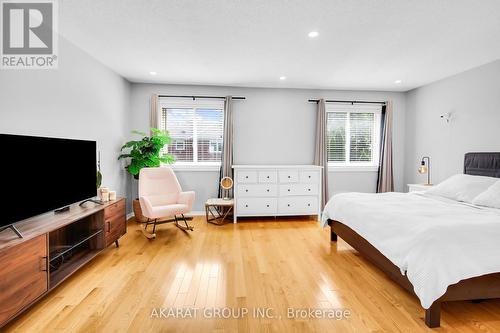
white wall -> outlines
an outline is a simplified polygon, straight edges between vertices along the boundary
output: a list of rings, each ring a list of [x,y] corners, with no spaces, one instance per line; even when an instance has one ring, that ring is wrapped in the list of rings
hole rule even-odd
[[[500,152],[500,140],[499,136],[500,122],[500,60],[462,73],[411,91],[407,93],[406,108],[405,183],[425,182],[425,175],[420,175],[416,172],[422,155],[429,155],[432,160],[432,174],[433,182],[437,183],[454,174],[463,172],[463,160],[465,152],[491,151]],[[440,119],[440,115],[451,111],[453,118],[449,124]]]
[[[126,138],[130,88],[130,83],[61,37],[59,43],[59,68],[55,70],[0,70],[0,133],[19,134],[97,140],[102,159],[103,183],[112,189],[116,189],[120,195],[125,195],[127,191],[125,173],[121,164],[116,160],[120,147]],[[34,163],[36,167],[37,161],[17,161],[17,162]]]
[[[381,100],[393,99],[394,103],[394,137],[395,179],[397,191],[403,189],[405,93],[336,91],[293,89],[245,88],[232,87],[140,84],[132,84],[131,101],[130,129],[147,130],[149,126],[149,114],[150,96],[154,93],[180,95],[190,95],[245,96],[247,100],[234,102],[235,149],[234,164],[309,164],[313,163],[316,114],[316,104],[308,103],[308,99],[322,97],[332,99]],[[375,172],[336,172],[330,174],[330,193],[349,191],[375,192],[377,176]],[[203,203],[208,197],[216,195],[218,176],[217,172],[179,172],[177,174],[183,188],[197,191],[197,198],[194,209],[202,211]],[[131,198],[136,195],[135,190],[130,193]]]

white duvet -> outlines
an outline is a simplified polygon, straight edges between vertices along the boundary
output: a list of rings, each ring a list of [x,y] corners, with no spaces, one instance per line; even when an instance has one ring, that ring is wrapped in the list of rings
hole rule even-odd
[[[336,220],[348,226],[368,241],[406,274],[425,309],[446,292],[448,286],[465,279],[492,273],[500,272],[500,210],[483,208],[421,193],[388,193],[378,194],[356,193],[336,194],[326,205],[322,217],[322,225],[325,227],[328,219]]]

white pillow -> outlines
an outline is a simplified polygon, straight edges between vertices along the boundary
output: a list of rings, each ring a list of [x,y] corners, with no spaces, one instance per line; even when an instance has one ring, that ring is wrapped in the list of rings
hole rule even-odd
[[[462,174],[457,174],[447,179],[436,186],[426,191],[425,193],[443,197],[458,201],[470,203],[480,194],[485,191],[498,180],[498,178],[481,176],[477,176]]]
[[[490,207],[495,208],[499,208],[500,210],[500,181],[498,181],[492,185],[485,191],[478,195],[472,202],[475,205]]]

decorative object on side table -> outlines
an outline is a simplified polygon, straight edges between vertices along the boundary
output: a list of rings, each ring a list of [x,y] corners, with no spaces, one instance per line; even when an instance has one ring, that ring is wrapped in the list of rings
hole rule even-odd
[[[139,178],[139,173],[142,168],[151,167],[160,167],[162,163],[167,164],[172,164],[175,160],[173,156],[167,153],[162,152],[163,148],[172,141],[168,131],[152,128],[150,137],[145,133],[137,131],[133,131],[132,133],[142,136],[141,140],[130,141],[124,144],[121,149],[122,153],[117,159],[129,159],[129,163],[125,168],[137,181]],[[142,214],[141,207],[138,199],[136,198],[133,202],[133,208],[136,221],[140,223],[146,222],[148,220]]]
[[[233,186],[234,184],[234,183],[231,177],[225,177],[221,179],[220,184],[220,185],[223,190],[224,195],[223,199],[225,200],[229,200],[231,199],[229,196],[229,192]]]
[[[227,199],[215,198],[211,198],[206,201],[205,205],[205,209],[206,217],[207,222],[212,223],[218,225],[222,225],[228,223],[227,219],[229,215],[233,210],[234,204],[234,200],[229,198]]]
[[[424,156],[421,160],[421,164],[419,168],[418,167],[418,172],[421,174],[427,174],[427,182],[425,185],[429,186],[432,185],[431,180],[431,172],[430,157],[426,156]],[[427,159],[427,163],[426,161]]]

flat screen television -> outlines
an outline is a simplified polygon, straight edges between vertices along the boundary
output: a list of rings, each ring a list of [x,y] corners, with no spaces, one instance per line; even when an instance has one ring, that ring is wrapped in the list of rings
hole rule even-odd
[[[0,190],[0,230],[22,220],[44,213],[59,209],[77,202],[91,198],[96,196],[96,142],[80,140],[27,136],[4,134],[0,134],[0,175],[3,185]]]

